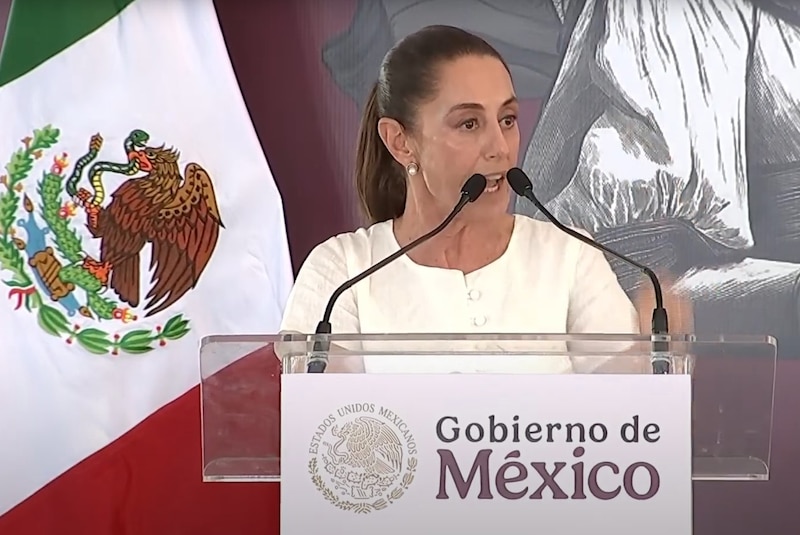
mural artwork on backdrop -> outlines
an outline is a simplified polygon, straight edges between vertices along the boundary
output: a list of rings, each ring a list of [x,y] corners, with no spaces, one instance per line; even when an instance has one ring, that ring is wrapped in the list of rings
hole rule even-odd
[[[693,300],[697,333],[773,334],[783,342],[783,351],[798,345],[798,281],[800,270],[800,85],[800,43],[800,4],[792,0],[510,0],[477,1],[431,0],[359,0],[350,27],[323,47],[322,59],[340,88],[361,107],[383,57],[394,42],[424,26],[438,23],[456,25],[483,36],[502,53],[511,68],[520,99],[543,101],[538,123],[526,135],[521,165],[534,183],[535,193],[561,222],[588,230],[599,241],[675,278],[678,291]],[[649,282],[630,267],[610,259],[624,288],[630,293]],[[517,199],[515,211],[542,218],[530,202]]]

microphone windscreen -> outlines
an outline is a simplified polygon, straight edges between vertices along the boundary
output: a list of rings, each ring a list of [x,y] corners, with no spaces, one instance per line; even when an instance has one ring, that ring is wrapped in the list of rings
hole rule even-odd
[[[468,196],[469,202],[473,202],[478,199],[485,189],[487,184],[486,177],[478,173],[476,173],[467,180],[462,188],[461,193]]]
[[[522,170],[516,167],[515,167],[506,172],[506,178],[510,186],[515,193],[520,196],[525,196],[524,192],[527,189],[532,189],[532,184],[530,180]]]

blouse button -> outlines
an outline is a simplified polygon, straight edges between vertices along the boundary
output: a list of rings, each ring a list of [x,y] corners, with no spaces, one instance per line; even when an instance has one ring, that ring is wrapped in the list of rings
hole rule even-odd
[[[479,290],[473,289],[469,291],[468,295],[469,299],[474,301],[478,300],[481,296],[481,292]]]
[[[473,317],[473,325],[478,326],[483,326],[486,322],[487,320],[485,316],[475,316],[477,317]]]

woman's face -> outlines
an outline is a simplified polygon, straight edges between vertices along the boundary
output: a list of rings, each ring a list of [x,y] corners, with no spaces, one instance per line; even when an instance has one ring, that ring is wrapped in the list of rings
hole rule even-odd
[[[417,111],[415,130],[409,134],[409,145],[421,172],[408,178],[412,182],[409,193],[414,194],[419,204],[432,203],[431,208],[447,214],[458,201],[461,189],[466,180],[475,173],[480,173],[487,177],[487,186],[480,198],[465,208],[463,214],[471,219],[494,218],[507,212],[510,190],[503,174],[517,163],[520,138],[517,120],[519,110],[510,76],[502,62],[490,56],[466,56],[440,66],[436,98],[420,105]]]

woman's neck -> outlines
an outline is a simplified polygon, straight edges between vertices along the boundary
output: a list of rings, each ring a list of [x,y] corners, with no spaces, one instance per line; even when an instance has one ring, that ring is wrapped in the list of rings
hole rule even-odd
[[[473,272],[495,261],[503,255],[507,248],[514,228],[514,217],[510,214],[498,214],[498,217],[490,220],[472,221],[465,217],[458,216],[441,232],[407,254],[410,259],[419,265],[459,270],[465,273]],[[398,244],[403,247],[437,227],[443,219],[434,222],[418,214],[402,216],[394,221],[393,230]]]

